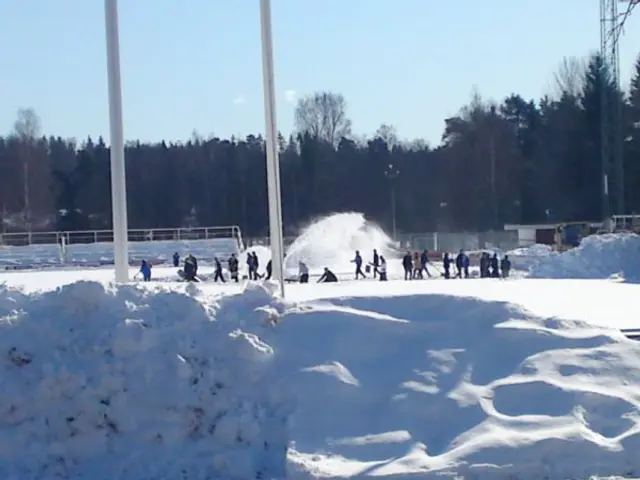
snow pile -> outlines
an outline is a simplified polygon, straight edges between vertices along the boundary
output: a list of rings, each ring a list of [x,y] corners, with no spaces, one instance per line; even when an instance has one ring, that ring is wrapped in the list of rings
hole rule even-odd
[[[198,290],[190,285],[182,293],[129,286],[111,290],[98,283],[79,282],[48,293],[30,295],[4,288],[0,289],[0,372],[4,389],[0,398],[0,479],[62,479],[237,479],[282,478],[286,460],[288,403],[282,400],[285,391],[269,375],[274,351],[255,336],[215,321],[216,309],[202,304]]]
[[[514,270],[527,271],[533,266],[540,262],[541,259],[556,255],[556,253],[550,246],[541,244],[534,244],[527,247],[519,248],[503,252],[502,255],[508,255],[511,261],[512,267]]]
[[[393,243],[390,237],[376,225],[366,219],[362,213],[338,213],[323,218],[307,227],[287,250],[285,260],[285,270],[290,274],[298,274],[298,261],[304,260],[312,273],[320,272],[325,266],[337,271],[351,271],[350,264],[356,250],[360,250],[365,261],[371,261],[372,249],[377,249],[380,254],[390,257],[393,251]]]
[[[534,244],[527,247],[519,248],[506,252],[509,256],[518,257],[544,257],[554,253],[554,251],[551,246],[546,245],[542,244]]]
[[[220,310],[239,310],[246,330],[255,332],[277,352],[274,362],[296,396],[297,409],[290,422],[289,478],[294,479],[325,478],[357,478],[383,476],[388,479],[457,477],[538,479],[543,478],[587,478],[594,474],[610,475],[640,472],[640,412],[640,344],[625,339],[616,331],[599,329],[580,322],[537,317],[511,304],[442,295],[417,295],[402,297],[363,297],[329,298],[286,305],[274,302],[259,308],[262,299],[254,295],[246,308],[242,296],[222,298]],[[275,328],[264,329],[264,311],[268,311]]]
[[[558,254],[549,256],[532,265],[529,271],[529,276],[536,278],[565,278],[588,279],[601,279],[613,277],[621,278],[634,283],[640,281],[640,236],[633,234],[607,234],[603,235],[593,235],[583,239],[580,245],[574,249]]]

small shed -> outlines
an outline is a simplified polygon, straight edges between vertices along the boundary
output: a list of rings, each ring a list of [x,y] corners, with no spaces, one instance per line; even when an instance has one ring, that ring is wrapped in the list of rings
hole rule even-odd
[[[517,231],[518,244],[521,248],[535,244],[554,245],[559,245],[559,239],[558,234],[562,232],[567,225],[584,225],[590,233],[593,233],[602,227],[602,222],[559,222],[555,223],[533,224],[504,224],[504,231]]]
[[[504,231],[516,231],[517,233],[518,244],[521,248],[535,244],[541,244],[552,245],[555,243],[554,238],[555,233],[560,224],[556,223],[551,223],[547,224],[508,224],[504,225]]]

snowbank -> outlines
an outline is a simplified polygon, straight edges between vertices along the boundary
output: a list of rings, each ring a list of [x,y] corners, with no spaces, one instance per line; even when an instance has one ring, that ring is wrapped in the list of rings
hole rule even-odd
[[[129,287],[106,289],[99,283],[79,282],[48,293],[30,295],[0,287],[0,375],[4,387],[0,400],[0,478],[21,480],[58,478],[81,479],[218,479],[281,478],[285,467],[287,403],[280,401],[282,388],[268,379],[274,351],[255,336],[215,323],[215,309],[204,306],[191,286],[182,293]]]
[[[389,479],[438,478],[445,474],[481,478],[587,478],[593,475],[621,475],[640,472],[640,460],[635,453],[640,446],[640,366],[637,361],[640,346],[613,330],[598,329],[581,322],[538,317],[512,304],[471,298],[429,294],[400,297],[345,297],[340,285],[334,285],[336,298],[286,303],[271,299],[266,291],[256,287],[239,295],[221,297],[217,302],[218,318],[255,335],[275,350],[274,369],[285,381],[297,407],[289,421],[289,479],[385,477]]]
[[[342,284],[321,286],[335,291],[335,298],[283,302],[274,298],[268,288],[253,284],[239,294],[209,297],[192,285],[176,290],[128,287],[107,290],[97,283],[78,283],[48,294],[28,294],[0,288],[0,346],[4,395],[0,396],[0,478],[36,478],[151,479],[255,479],[282,478],[299,479],[385,476],[388,480],[458,476],[478,478],[587,478],[592,475],[626,475],[640,472],[640,364],[640,344],[626,339],[617,331],[596,328],[580,322],[535,316],[512,304],[439,294],[418,294],[404,297],[346,296]],[[293,299],[295,290],[320,286],[301,285],[289,288]]]
[[[540,262],[540,260],[556,253],[550,246],[541,244],[534,244],[527,247],[524,247],[502,252],[500,256],[504,255],[508,255],[511,261],[512,267],[514,270],[527,271],[533,266]]]
[[[535,278],[565,278],[588,279],[602,279],[614,276],[634,283],[640,281],[640,236],[633,234],[606,234],[586,237],[577,248],[561,253],[542,258],[529,269],[529,276]]]
[[[292,420],[290,435],[294,445],[289,453],[291,476],[296,472],[305,479],[310,471],[316,477],[386,476],[390,478],[431,478],[429,474],[476,475],[480,478],[586,478],[594,474],[640,473],[640,460],[635,453],[640,446],[640,366],[637,361],[640,345],[624,339],[618,332],[595,329],[585,324],[535,317],[508,304],[440,295],[423,295],[407,297],[338,299],[295,306],[284,312],[274,333],[261,337],[277,351],[280,368],[296,387],[298,408]]]

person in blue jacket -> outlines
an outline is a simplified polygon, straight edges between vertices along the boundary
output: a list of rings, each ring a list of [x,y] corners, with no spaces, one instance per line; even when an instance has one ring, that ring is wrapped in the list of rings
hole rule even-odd
[[[173,263],[174,267],[178,267],[180,262],[180,256],[178,252],[175,252],[173,255]]]
[[[469,278],[469,274],[470,260],[467,254],[463,253],[462,263],[464,275],[464,278]]]
[[[463,273],[465,278],[469,278],[469,267],[470,263],[469,258],[463,250],[460,251],[455,260],[455,264],[457,271],[456,278],[463,278]]]
[[[140,269],[140,273],[143,277],[143,281],[147,282],[151,280],[151,266],[146,260],[142,260],[141,263]]]
[[[355,263],[356,268],[355,273],[355,277],[356,281],[361,275],[363,279],[367,277],[366,276],[362,270],[362,266],[363,260],[358,250],[355,251],[355,257],[353,261],[352,259],[352,263]]]
[[[429,264],[428,252],[425,248],[420,256],[420,266],[421,270],[420,271],[422,275],[423,270],[427,275],[428,277],[432,277],[427,267],[428,263]]]

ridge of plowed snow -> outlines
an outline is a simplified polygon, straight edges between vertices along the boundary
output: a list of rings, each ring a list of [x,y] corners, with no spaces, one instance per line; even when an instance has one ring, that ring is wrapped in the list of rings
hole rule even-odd
[[[603,279],[614,277],[635,283],[640,282],[640,236],[633,234],[606,234],[602,235],[593,235],[585,238],[578,247],[562,253],[558,253],[542,257],[529,268],[529,276],[533,278],[546,278],[563,279],[567,278],[582,279]]]

